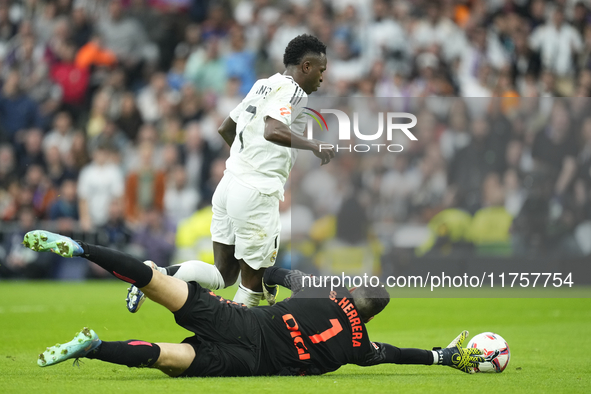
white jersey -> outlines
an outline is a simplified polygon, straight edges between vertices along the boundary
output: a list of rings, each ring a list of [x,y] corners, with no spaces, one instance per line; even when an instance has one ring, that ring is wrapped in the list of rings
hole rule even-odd
[[[302,111],[307,103],[307,95],[291,77],[277,73],[269,78],[258,80],[244,99],[229,115],[237,123],[236,136],[231,147],[230,156],[226,163],[226,168],[240,182],[257,190],[262,194],[275,195],[283,201],[283,189],[296,158],[297,153],[295,149],[281,146],[268,141],[264,138],[265,118],[269,116],[280,121],[289,127],[293,133],[303,136],[307,122]]]

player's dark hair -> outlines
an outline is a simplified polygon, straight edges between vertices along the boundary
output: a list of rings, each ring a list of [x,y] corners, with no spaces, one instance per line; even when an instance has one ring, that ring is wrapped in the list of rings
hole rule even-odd
[[[284,53],[283,62],[286,67],[290,65],[299,65],[303,59],[305,55],[311,53],[319,55],[322,54],[326,54],[326,45],[322,43],[319,39],[314,36],[307,34],[302,34],[291,40],[287,46]]]
[[[376,287],[366,286],[356,288],[352,293],[357,310],[364,322],[381,312],[386,307],[390,300],[390,296],[386,289],[380,285]]]

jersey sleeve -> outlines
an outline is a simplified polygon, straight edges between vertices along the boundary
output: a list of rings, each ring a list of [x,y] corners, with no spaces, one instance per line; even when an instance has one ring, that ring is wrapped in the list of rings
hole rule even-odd
[[[231,111],[229,115],[232,120],[236,123],[238,123],[238,121],[240,114],[244,111],[245,105],[245,101],[243,100]]]
[[[280,121],[289,127],[290,127],[295,119],[295,115],[299,107],[305,101],[306,93],[298,86],[293,84],[280,86],[275,93],[269,97],[270,102],[265,107],[263,114],[263,119],[268,116]]]
[[[399,348],[386,343],[375,342],[371,342],[371,351],[366,356],[365,360],[358,364],[362,366],[370,366],[384,363],[432,365],[433,363],[433,355],[431,351],[427,350],[411,348]]]
[[[274,266],[266,269],[263,277],[266,284],[271,286],[278,285],[288,288],[292,291],[292,296],[300,292],[307,282],[308,287],[316,288],[320,288],[324,287],[321,278],[308,274],[298,270],[291,270]],[[304,278],[310,278],[305,283]]]

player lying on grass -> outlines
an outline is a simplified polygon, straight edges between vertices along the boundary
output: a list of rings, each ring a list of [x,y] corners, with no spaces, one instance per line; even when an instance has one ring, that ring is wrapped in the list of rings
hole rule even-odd
[[[135,284],[151,299],[171,311],[177,324],[195,334],[180,343],[153,343],[137,340],[114,342],[101,341],[94,331],[85,328],[70,342],[48,348],[39,358],[38,365],[43,366],[53,365],[68,359],[85,357],[128,366],[157,368],[172,377],[215,376],[309,375],[331,372],[348,363],[366,366],[388,363],[404,364],[447,365],[469,373],[481,362],[486,361],[479,350],[461,347],[468,333],[464,331],[446,348],[429,350],[400,348],[384,343],[369,341],[365,325],[389,303],[389,295],[383,287],[360,287],[349,290],[343,287],[332,290],[326,288],[302,287],[304,273],[274,267],[267,269],[263,278],[265,285],[286,287],[292,289],[292,297],[274,305],[248,308],[242,304],[221,298],[195,282],[187,282],[165,275],[127,254],[99,246],[74,241],[67,237],[36,229],[24,235],[24,245],[38,252],[52,251],[63,256],[82,256],[104,268],[123,281]]]

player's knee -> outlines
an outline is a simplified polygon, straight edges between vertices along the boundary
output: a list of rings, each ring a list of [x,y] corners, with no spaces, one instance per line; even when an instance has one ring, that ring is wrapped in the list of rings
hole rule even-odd
[[[157,345],[161,348],[161,352],[156,363],[153,366],[169,376],[176,377],[180,375],[189,368],[195,357],[195,352],[192,346],[188,344],[174,344],[158,343]]]

